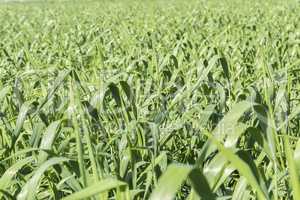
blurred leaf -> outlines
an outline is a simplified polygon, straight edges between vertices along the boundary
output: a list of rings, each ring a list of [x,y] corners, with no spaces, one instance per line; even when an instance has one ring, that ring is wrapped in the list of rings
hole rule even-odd
[[[199,196],[204,198],[205,199],[209,200],[210,199],[215,199],[205,178],[199,169],[198,169],[188,166],[172,164],[168,167],[166,171],[159,180],[158,184],[156,188],[153,192],[150,199],[153,200],[158,200],[162,199],[167,200],[171,200],[175,198],[177,192],[180,188],[183,183],[189,178],[191,182],[192,186]]]

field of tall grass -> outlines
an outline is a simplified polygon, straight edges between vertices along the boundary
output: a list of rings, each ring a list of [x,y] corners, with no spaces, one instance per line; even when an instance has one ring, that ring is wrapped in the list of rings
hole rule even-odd
[[[78,199],[155,200],[187,199],[192,200],[300,200],[300,13],[300,3],[292,0],[244,1],[240,0],[186,1],[175,0],[149,1],[134,0],[118,1],[82,1],[75,0],[62,2],[48,1],[21,3],[0,3],[0,199],[30,200],[35,199],[74,200]]]

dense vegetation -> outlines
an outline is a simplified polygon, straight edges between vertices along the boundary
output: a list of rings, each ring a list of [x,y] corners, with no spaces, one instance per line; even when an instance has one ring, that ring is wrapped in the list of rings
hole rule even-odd
[[[231,199],[238,200],[257,199],[266,200],[300,199],[300,126],[299,122],[300,104],[300,6],[296,1],[244,1],[240,0],[214,1],[112,1],[80,1],[53,2],[9,3],[0,5],[0,199],[151,199],[155,200],[164,199]]]

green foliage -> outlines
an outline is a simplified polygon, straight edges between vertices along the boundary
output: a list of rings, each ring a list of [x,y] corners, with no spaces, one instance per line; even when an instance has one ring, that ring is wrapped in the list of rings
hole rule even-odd
[[[245,1],[237,0],[215,1],[104,1],[74,1],[53,2],[0,3],[0,199],[157,199],[186,199],[193,200],[219,199],[250,200],[254,199],[287,200],[300,198],[300,123],[300,81],[299,77],[300,51],[299,3],[295,1]]]

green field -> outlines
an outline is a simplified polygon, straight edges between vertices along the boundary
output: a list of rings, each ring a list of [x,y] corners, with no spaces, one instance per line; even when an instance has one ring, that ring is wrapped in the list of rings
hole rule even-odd
[[[77,1],[32,1],[24,3],[0,3],[0,199],[22,200],[43,199],[67,200],[86,199],[137,199],[168,200],[175,199],[204,200],[300,200],[300,2],[289,0],[244,1],[240,0],[185,1],[175,0]]]

